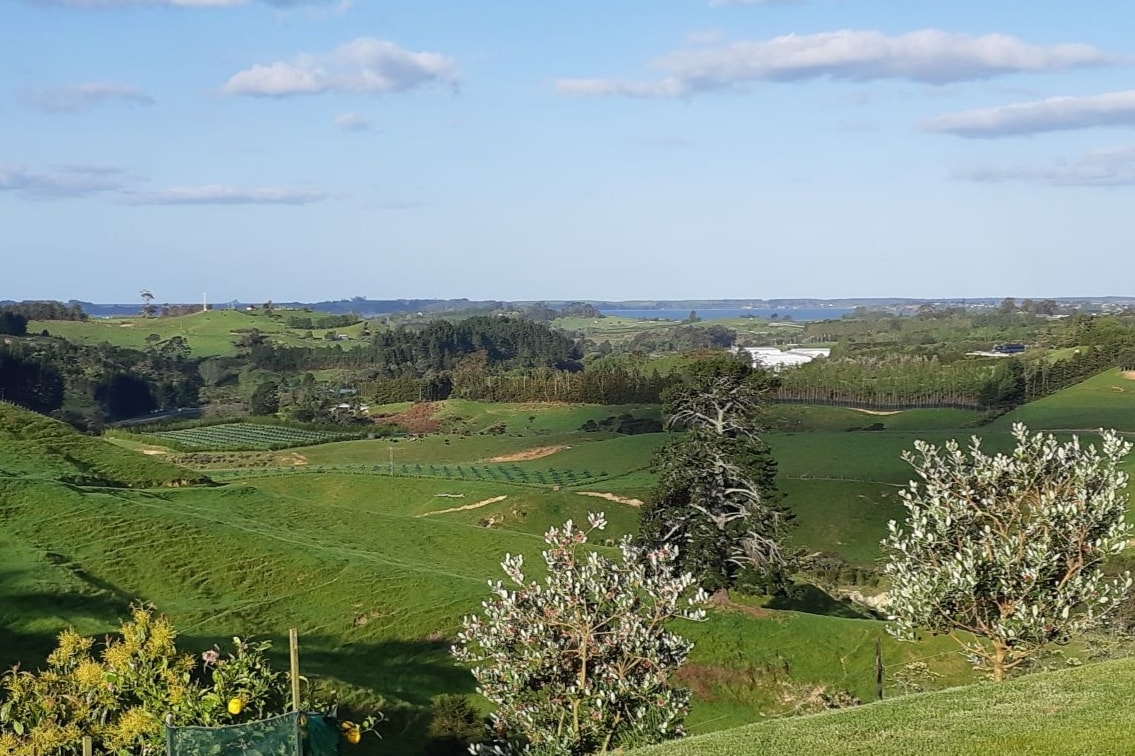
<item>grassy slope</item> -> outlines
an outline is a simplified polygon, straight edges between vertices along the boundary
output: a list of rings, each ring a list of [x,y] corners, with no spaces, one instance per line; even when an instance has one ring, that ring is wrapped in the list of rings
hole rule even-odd
[[[334,473],[334,465],[366,463],[381,468],[392,444],[381,440],[334,444],[299,450],[327,471],[256,478],[214,489],[98,490],[61,485],[28,460],[0,490],[0,664],[43,657],[55,630],[70,622],[89,634],[108,630],[132,597],[154,601],[186,631],[185,647],[200,650],[238,631],[282,639],[287,626],[301,629],[305,670],[385,697],[396,719],[386,730],[385,748],[412,754],[419,734],[405,714],[420,711],[434,694],[472,689],[471,677],[450,662],[444,640],[486,595],[485,579],[498,577],[501,555],[520,552],[539,563],[540,533],[550,525],[601,508],[609,513],[613,534],[633,530],[637,514],[632,508],[546,487]],[[767,610],[749,614],[715,612],[705,625],[682,626],[698,642],[684,680],[699,694],[690,718],[691,732],[706,732],[752,721],[785,708],[784,669],[795,682],[849,689],[864,699],[872,693],[872,641],[883,633],[881,622]],[[858,563],[871,563],[886,520],[899,514],[892,492],[910,476],[899,455],[917,436],[939,441],[955,435],[932,413],[921,420],[887,416],[897,430],[849,433],[841,430],[769,435],[800,524],[796,541],[808,549],[831,549]],[[573,447],[520,465],[542,470],[605,466],[611,474],[630,473],[597,490],[638,493],[650,479],[620,488],[646,463],[662,436],[617,437],[569,432],[598,408],[552,408],[547,419],[533,406],[469,406],[453,410],[467,429],[504,417],[507,426],[532,427],[531,435],[433,437],[393,444],[398,464],[412,459],[454,464],[539,446],[563,445]],[[895,643],[883,636],[888,670],[913,659],[930,659],[947,683],[964,682],[970,674],[948,640],[940,638],[916,645]],[[509,498],[486,507],[425,517],[418,515],[503,495]],[[0,443],[0,469],[16,468],[13,445]],[[812,611],[845,612],[831,602],[809,607]],[[1007,433],[1002,428],[990,436],[989,445],[1004,444]],[[503,523],[498,528],[476,527],[490,515]],[[926,422],[931,432],[902,427]]]
[[[424,708],[433,694],[472,690],[472,679],[448,659],[445,640],[486,595],[485,580],[500,576],[498,563],[504,552],[523,553],[539,565],[540,533],[570,516],[580,520],[588,510],[606,510],[613,535],[633,530],[638,516],[634,508],[545,487],[325,472],[257,478],[216,488],[159,489],[148,491],[77,488],[40,477],[5,480],[2,491],[0,611],[1,665],[42,658],[56,629],[71,622],[90,635],[109,630],[134,597],[153,601],[183,629],[185,648],[198,651],[238,631],[282,639],[287,626],[301,629],[305,671],[385,697],[396,719],[385,745],[413,752],[415,726],[405,740],[400,734],[408,713]],[[869,642],[882,631],[880,623],[765,610],[757,618],[738,613],[715,614],[708,623],[685,628],[698,641],[689,681],[703,694],[690,721],[695,732],[742,724],[784,707],[777,681],[785,664],[799,680],[863,691],[870,685]],[[659,437],[645,436],[609,438],[579,433],[568,450],[523,465],[609,465],[613,474],[644,464]],[[387,451],[382,441],[313,447],[305,453],[327,450],[329,464],[340,456]],[[434,437],[401,446],[428,459],[462,447],[455,436],[449,445]],[[465,440],[478,458],[524,439],[473,436]],[[503,495],[507,499],[481,508],[423,517],[419,515]],[[926,650],[887,642],[885,654],[896,663]],[[491,530],[476,525],[490,515],[502,523]],[[549,436],[533,436],[527,445],[547,445]],[[108,454],[131,454],[106,443]]]
[[[1131,753],[1135,736],[1135,710],[1129,705],[1130,689],[1135,680],[1135,658],[1030,676],[997,685],[991,683],[901,698],[838,712],[762,723],[635,751],[643,756],[739,756],[774,753],[813,754],[872,754],[876,756],[950,756],[996,754],[1033,754],[1074,755]]]
[[[130,487],[166,485],[192,479],[200,479],[200,475],[165,462],[152,456],[139,454],[107,443],[99,439],[81,435],[63,423],[0,401],[0,478],[25,477],[72,482],[94,483]]]
[[[1127,431],[1135,431],[1135,380],[1128,379],[1118,370],[1109,370],[1072,387],[1024,406],[999,418],[991,427],[1007,431],[1014,422],[1022,422],[1034,430],[1067,430],[1090,431],[1102,428],[1114,428]]]
[[[125,317],[80,321],[35,321],[28,323],[29,332],[37,333],[46,329],[51,334],[77,343],[94,344],[106,342],[116,346],[145,349],[147,335],[156,334],[164,340],[176,336],[184,338],[195,356],[231,355],[236,353],[234,342],[239,339],[241,330],[257,329],[276,343],[293,346],[313,344],[311,340],[302,339],[303,331],[287,328],[285,321],[288,315],[309,315],[290,311],[281,313],[280,319],[271,318],[260,312],[253,313],[231,310],[210,310],[182,316],[159,318]],[[361,323],[350,327],[333,330],[357,338],[361,330]],[[325,330],[312,330],[312,337],[321,345]],[[340,342],[345,347],[357,345],[359,341]]]

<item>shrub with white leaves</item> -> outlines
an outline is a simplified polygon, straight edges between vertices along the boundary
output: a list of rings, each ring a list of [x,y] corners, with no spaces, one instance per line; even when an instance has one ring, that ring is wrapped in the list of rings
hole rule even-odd
[[[667,629],[672,618],[704,619],[705,592],[690,590],[695,582],[691,574],[676,574],[673,565],[678,552],[671,545],[645,552],[625,537],[618,544],[619,559],[611,559],[586,546],[589,533],[606,528],[603,514],[590,514],[588,530],[579,529],[570,521],[545,533],[546,576],[539,581],[526,578],[522,556],[506,555],[501,565],[515,589],[499,581],[490,582],[492,597],[483,603],[483,613],[465,617],[453,651],[457,659],[472,664],[479,691],[497,707],[490,720],[492,743],[481,747],[481,753],[524,753],[561,756],[596,753],[642,745],[681,736],[683,720],[688,710],[689,692],[670,685],[671,678],[689,654],[693,644]]]
[[[998,681],[1049,643],[1063,641],[1093,625],[1118,606],[1133,583],[1129,573],[1109,578],[1104,571],[1105,559],[1122,551],[1133,533],[1125,519],[1127,475],[1117,467],[1133,446],[1114,431],[1101,431],[1101,446],[1082,446],[1076,436],[1063,444],[1050,434],[1031,434],[1023,424],[1013,425],[1016,448],[1009,454],[985,455],[976,436],[966,451],[954,440],[939,448],[919,440],[903,457],[921,478],[899,493],[908,512],[905,524],[888,523],[889,535],[881,542],[888,559],[883,569],[891,583],[887,608],[893,622],[889,630],[898,638],[913,639],[919,629],[951,634],[974,660]]]

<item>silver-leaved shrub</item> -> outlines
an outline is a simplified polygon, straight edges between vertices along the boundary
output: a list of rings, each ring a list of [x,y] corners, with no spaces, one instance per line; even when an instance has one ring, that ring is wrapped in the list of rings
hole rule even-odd
[[[692,575],[675,573],[676,548],[668,546],[648,551],[634,547],[628,537],[619,541],[617,560],[586,546],[589,534],[606,526],[603,514],[590,514],[588,530],[579,529],[570,521],[545,533],[546,576],[540,581],[526,578],[522,556],[506,555],[502,566],[513,587],[490,581],[492,595],[479,614],[465,617],[453,651],[457,659],[472,664],[479,691],[497,707],[490,719],[490,743],[479,747],[486,754],[520,753],[561,756],[595,753],[638,746],[681,736],[690,692],[670,685],[671,678],[689,654],[693,644],[667,629],[672,618],[704,619],[705,593],[694,589]]]
[[[1062,443],[1050,434],[1031,434],[1023,424],[1015,424],[1012,431],[1017,446],[1010,454],[985,455],[976,436],[966,451],[950,440],[942,449],[921,441],[903,456],[921,479],[899,492],[907,511],[906,523],[889,522],[889,535],[881,542],[888,558],[883,570],[891,582],[887,609],[893,622],[889,630],[899,638],[912,639],[919,629],[951,634],[975,662],[999,681],[1049,643],[1060,642],[1090,627],[1118,606],[1133,582],[1129,574],[1107,577],[1104,561],[1123,550],[1133,533],[1125,518],[1127,476],[1118,466],[1132,446],[1114,431],[1101,431],[1101,447],[1082,446],[1076,436]]]

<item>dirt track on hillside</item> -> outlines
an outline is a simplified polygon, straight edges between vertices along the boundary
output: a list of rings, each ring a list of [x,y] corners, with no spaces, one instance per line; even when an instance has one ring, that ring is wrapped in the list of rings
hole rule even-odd
[[[546,457],[558,452],[572,447],[564,445],[558,446],[551,446],[539,447],[491,458],[489,461],[495,463],[529,461]]]
[[[615,494],[603,492],[580,491],[576,494],[580,495],[601,498],[610,501],[631,506],[638,507],[642,506],[643,502],[638,499],[620,496]]]
[[[505,500],[508,495],[503,495],[466,505],[423,513],[416,516],[421,517],[440,515],[443,514],[476,509]]]

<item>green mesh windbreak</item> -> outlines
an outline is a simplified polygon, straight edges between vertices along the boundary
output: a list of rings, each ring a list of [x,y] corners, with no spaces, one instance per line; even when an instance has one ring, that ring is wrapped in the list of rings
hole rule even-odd
[[[167,756],[337,756],[340,734],[333,719],[316,714],[289,713],[277,717],[244,724],[221,727],[167,727]]]

